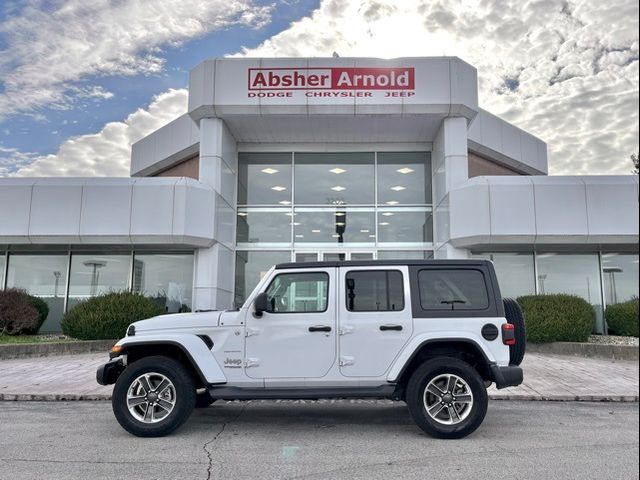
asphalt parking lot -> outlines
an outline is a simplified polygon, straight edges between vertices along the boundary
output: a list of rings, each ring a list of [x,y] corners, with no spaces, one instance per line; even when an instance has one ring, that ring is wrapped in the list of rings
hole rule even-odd
[[[623,479],[638,478],[638,403],[600,403],[492,401],[484,425],[470,437],[456,441],[435,440],[423,434],[412,422],[404,404],[387,401],[326,401],[315,402],[267,401],[217,403],[206,409],[196,411],[187,424],[170,437],[142,440],[128,434],[115,422],[109,402],[0,402],[0,479],[67,479],[90,478],[121,479],[383,479],[395,478],[498,479],[507,478],[530,479]]]

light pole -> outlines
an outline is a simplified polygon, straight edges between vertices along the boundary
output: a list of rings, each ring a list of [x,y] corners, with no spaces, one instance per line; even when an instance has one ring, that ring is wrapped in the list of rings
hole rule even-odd
[[[93,268],[92,272],[91,281],[90,292],[90,296],[95,296],[97,292],[97,288],[99,284],[99,268],[106,266],[107,262],[102,260],[90,260],[83,262],[83,265]]]
[[[609,274],[609,279],[611,287],[611,304],[615,304],[618,303],[616,286],[615,279],[615,273],[623,273],[623,268],[616,266],[612,266],[610,267],[603,267],[603,272]]]

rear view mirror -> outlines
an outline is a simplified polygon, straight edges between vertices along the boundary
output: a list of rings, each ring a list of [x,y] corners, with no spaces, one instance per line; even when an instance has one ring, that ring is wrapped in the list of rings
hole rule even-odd
[[[269,302],[267,294],[263,292],[257,295],[254,301],[254,309],[255,315],[259,317],[262,316],[263,312],[268,311],[269,307]]]

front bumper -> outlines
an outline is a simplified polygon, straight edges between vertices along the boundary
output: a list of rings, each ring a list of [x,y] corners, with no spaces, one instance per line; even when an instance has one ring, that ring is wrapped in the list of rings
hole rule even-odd
[[[116,358],[111,360],[107,363],[101,366],[97,369],[96,376],[97,383],[101,385],[109,385],[115,383],[120,374],[124,371],[125,367],[122,358]]]
[[[522,384],[523,380],[523,373],[522,368],[515,366],[502,366],[492,365],[491,368],[493,379],[497,389],[501,389]]]

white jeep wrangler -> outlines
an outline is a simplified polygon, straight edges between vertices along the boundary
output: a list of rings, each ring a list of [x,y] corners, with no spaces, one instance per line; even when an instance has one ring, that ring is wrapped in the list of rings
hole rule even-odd
[[[97,369],[97,382],[103,385],[114,384],[112,406],[118,422],[129,432],[142,437],[167,435],[185,422],[196,406],[207,406],[217,399],[300,399],[368,397],[405,401],[416,424],[430,435],[442,438],[460,438],[473,432],[483,421],[488,406],[487,387],[493,382],[499,388],[522,384],[523,374],[519,365],[524,356],[525,336],[522,312],[514,300],[502,299],[492,262],[480,260],[297,262],[277,265],[268,272],[238,311],[210,311],[160,316],[132,324],[111,351],[111,361]]]

